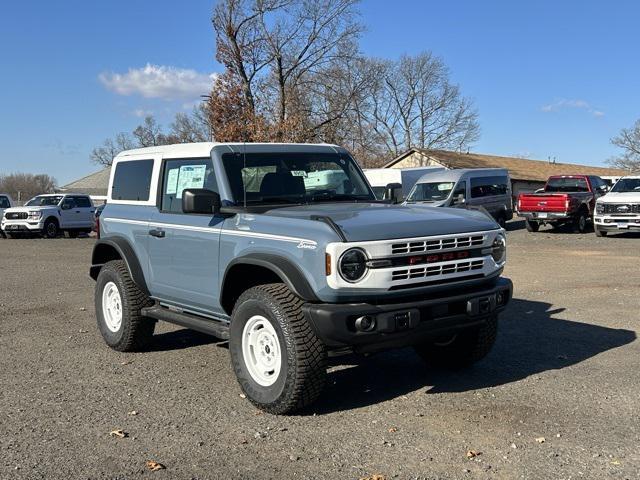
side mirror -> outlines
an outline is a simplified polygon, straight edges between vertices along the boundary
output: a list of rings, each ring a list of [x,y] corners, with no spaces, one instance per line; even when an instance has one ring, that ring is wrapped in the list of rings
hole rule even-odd
[[[466,200],[464,194],[460,193],[462,194],[459,194],[453,198],[452,205],[462,205],[466,203]]]
[[[394,204],[402,202],[402,185],[399,183],[388,183],[385,188],[384,199],[389,200]]]
[[[609,186],[607,185],[601,185],[599,188],[600,191],[604,193],[608,192],[609,190]]]
[[[221,205],[221,199],[219,194],[207,189],[185,189],[182,193],[182,210],[184,213],[201,214],[216,214],[220,211]]]

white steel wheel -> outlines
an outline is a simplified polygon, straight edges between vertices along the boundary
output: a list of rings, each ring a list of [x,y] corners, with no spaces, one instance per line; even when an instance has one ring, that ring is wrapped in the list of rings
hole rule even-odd
[[[117,332],[120,328],[122,324],[122,319],[123,315],[122,310],[122,301],[120,293],[117,286],[114,282],[110,281],[103,287],[102,300],[102,311],[105,323],[108,329],[112,332]]]
[[[273,385],[278,378],[282,366],[281,353],[281,349],[276,330],[268,319],[261,315],[254,315],[247,322],[244,327],[242,337],[242,353],[245,365],[253,380],[260,385],[265,387]]]

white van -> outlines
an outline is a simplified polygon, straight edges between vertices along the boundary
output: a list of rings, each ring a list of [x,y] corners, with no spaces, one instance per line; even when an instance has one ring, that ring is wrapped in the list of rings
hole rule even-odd
[[[406,198],[412,188],[418,180],[426,174],[435,172],[444,171],[445,167],[414,167],[401,169],[395,168],[381,168],[365,169],[364,173],[378,199],[384,199],[388,184],[400,184],[402,187],[402,199]]]
[[[432,206],[455,207],[481,207],[493,216],[500,225],[504,227],[505,222],[513,218],[513,214],[510,178],[507,169],[459,169],[427,174],[420,178],[409,194],[405,203],[426,203]]]

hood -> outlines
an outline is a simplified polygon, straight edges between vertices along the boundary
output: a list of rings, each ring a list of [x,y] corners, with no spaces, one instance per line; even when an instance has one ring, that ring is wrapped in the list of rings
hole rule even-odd
[[[600,201],[604,202],[619,203],[623,203],[627,202],[632,203],[640,203],[640,191],[638,192],[623,192],[619,193],[615,192],[609,192],[604,196],[600,198]]]
[[[31,211],[41,211],[51,209],[58,209],[58,207],[56,206],[24,206],[20,207],[13,207],[5,209],[4,212],[7,213],[28,212]]]
[[[343,231],[348,241],[362,241],[383,240],[463,233],[495,229],[499,228],[495,221],[482,212],[457,208],[442,208],[420,205],[397,205],[374,203],[333,203],[280,208],[268,211],[266,215],[294,218],[309,219],[313,216],[326,216],[332,219]]]

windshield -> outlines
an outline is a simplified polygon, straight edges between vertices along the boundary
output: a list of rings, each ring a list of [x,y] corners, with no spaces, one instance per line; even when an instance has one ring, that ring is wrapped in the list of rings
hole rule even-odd
[[[569,178],[557,177],[549,179],[545,188],[545,192],[588,192],[589,188],[585,178]]]
[[[434,182],[432,183],[420,183],[415,185],[407,200],[409,202],[432,202],[446,200],[454,187],[454,182]]]
[[[610,191],[618,193],[629,192],[640,192],[640,178],[623,178],[616,183]]]
[[[27,202],[24,206],[56,206],[60,202],[63,197],[61,196],[36,196]]]
[[[354,201],[358,200],[371,201],[376,199],[352,158],[344,155],[334,154],[302,153],[288,152],[286,153],[249,153],[245,155],[238,153],[229,153],[222,156],[223,163],[236,204],[242,204],[246,195],[247,204],[266,203],[304,203],[326,201]]]

